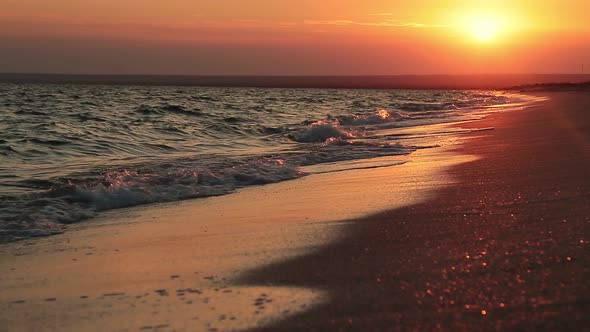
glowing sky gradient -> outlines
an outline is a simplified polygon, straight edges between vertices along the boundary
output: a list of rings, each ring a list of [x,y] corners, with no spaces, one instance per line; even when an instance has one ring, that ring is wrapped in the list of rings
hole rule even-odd
[[[75,1],[67,0],[0,0],[0,35],[1,43],[0,72],[86,73],[91,74],[202,74],[309,75],[527,73],[582,73],[582,64],[586,64],[586,73],[590,72],[590,0],[501,1],[443,1],[325,0],[321,1],[301,0],[100,0]],[[473,24],[482,17],[491,17],[500,25],[491,38],[474,38]]]

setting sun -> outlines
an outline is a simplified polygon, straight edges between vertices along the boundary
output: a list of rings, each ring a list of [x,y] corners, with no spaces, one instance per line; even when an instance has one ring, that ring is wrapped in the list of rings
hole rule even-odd
[[[502,26],[499,19],[492,15],[477,15],[470,20],[468,28],[470,32],[477,40],[482,41],[488,41],[496,38],[502,28]]]

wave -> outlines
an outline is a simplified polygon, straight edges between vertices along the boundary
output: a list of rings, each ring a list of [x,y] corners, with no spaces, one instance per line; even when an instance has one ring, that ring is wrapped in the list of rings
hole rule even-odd
[[[227,117],[222,120],[228,123],[235,123],[246,122],[247,120],[243,118],[237,117]]]
[[[479,107],[507,102],[510,98],[491,93],[448,91],[384,91],[257,89],[230,89],[147,87],[103,87],[81,86],[63,87],[38,85],[33,87],[10,86],[0,92],[0,103],[6,104],[7,116],[0,125],[0,158],[7,161],[0,169],[0,242],[63,232],[64,225],[87,219],[102,211],[137,205],[227,194],[243,187],[288,180],[307,175],[300,170],[305,166],[407,154],[421,147],[410,144],[432,146],[430,142],[409,140],[432,137],[432,133],[405,135],[394,128],[455,121],[474,117]],[[40,95],[55,95],[60,97],[39,99]]]
[[[58,146],[70,144],[71,142],[63,140],[55,139],[49,139],[31,138],[33,139],[28,139],[29,142],[38,144],[43,145],[54,146]]]
[[[409,102],[402,105],[399,107],[403,110],[410,111],[423,111],[444,110],[454,110],[460,108],[454,103],[421,103]]]
[[[4,145],[0,146],[0,153],[6,156],[10,155],[11,154],[18,153],[18,151],[14,149],[11,145]]]
[[[297,133],[290,136],[294,141],[305,143],[320,142],[324,142],[329,139],[349,139],[357,137],[353,131],[341,128],[338,122],[331,122],[322,120],[311,124],[305,129]]]
[[[193,198],[215,196],[229,193],[246,186],[272,183],[300,177],[304,174],[281,159],[261,158],[236,163],[231,163],[220,169],[206,168],[188,165],[188,161],[181,162],[177,165],[172,167],[168,164],[157,167],[142,167],[107,170],[99,174],[89,174],[81,175],[74,179],[64,178],[55,180],[50,184],[45,182],[33,183],[29,181],[26,185],[37,187],[51,187],[45,192],[37,195],[8,199],[0,210],[0,243],[23,238],[50,235],[62,230],[64,224],[70,224],[93,217],[97,212],[157,202],[167,202]],[[18,224],[14,224],[13,220],[19,220]]]
[[[509,103],[512,99],[510,96],[508,96],[486,92],[462,92],[459,97],[451,101],[442,102],[438,101],[415,101],[402,103],[399,107],[402,110],[412,112],[436,111],[453,110],[478,107],[483,107],[491,105],[496,105]]]
[[[286,128],[282,126],[272,127],[263,126],[259,126],[258,131],[260,134],[265,135],[274,135],[283,133],[287,130]]]
[[[333,138],[308,149],[301,146],[299,150],[261,157],[237,158],[215,157],[169,161],[154,165],[138,165],[121,168],[110,168],[88,173],[76,174],[50,180],[25,180],[12,185],[43,190],[38,193],[7,198],[7,202],[0,209],[0,243],[30,237],[50,235],[61,231],[64,225],[81,221],[95,216],[98,212],[150,203],[175,201],[187,199],[223,195],[244,187],[279,182],[308,175],[300,170],[301,166],[411,153],[416,148],[404,146],[398,143],[388,142],[339,139]],[[10,220],[18,220],[20,227],[15,227]]]
[[[146,115],[162,115],[167,113],[199,117],[205,114],[199,110],[190,110],[186,109],[181,106],[177,105],[163,105],[152,107],[154,106],[141,105],[135,110],[139,113]]]
[[[374,114],[368,115],[349,115],[337,117],[338,123],[341,125],[350,125],[354,126],[365,125],[372,125],[388,123],[392,122],[399,121],[409,118],[408,114],[400,111],[389,110],[383,109],[377,109]]]
[[[403,112],[383,109],[377,109],[373,114],[365,115],[349,114],[351,115],[333,116],[329,115],[327,119],[309,123],[308,122],[306,128],[290,135],[291,139],[297,142],[304,143],[325,142],[329,140],[343,140],[363,137],[367,129],[362,126],[367,126],[384,124],[401,121],[409,118],[409,116]]]

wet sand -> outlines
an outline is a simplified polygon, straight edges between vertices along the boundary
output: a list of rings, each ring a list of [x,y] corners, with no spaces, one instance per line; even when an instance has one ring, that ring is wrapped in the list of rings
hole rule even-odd
[[[520,111],[493,115],[483,121],[460,125],[460,127],[496,127],[493,131],[472,134],[475,138],[459,149],[460,153],[479,155],[480,159],[452,167],[447,173],[458,182],[437,192],[436,198],[425,203],[381,213],[350,224],[343,239],[311,254],[250,272],[242,281],[246,284],[273,284],[321,289],[330,296],[325,304],[261,330],[309,331],[460,330],[590,330],[590,93],[586,92],[543,93],[551,98],[541,106]]]
[[[389,161],[408,163],[398,166],[321,174],[273,185],[245,189],[228,196],[109,212],[97,219],[72,226],[65,234],[0,246],[0,331],[141,331],[208,331],[246,329],[298,331],[311,330],[449,330],[590,328],[590,231],[589,93],[553,93],[542,107],[494,115],[485,120],[458,125],[464,128],[496,128],[446,139],[440,148],[422,150]]]
[[[107,212],[97,219],[70,226],[66,234],[3,245],[0,249],[0,331],[133,331],[144,330],[207,331],[244,329],[265,326],[325,302],[331,297],[321,288],[274,285],[274,281],[253,285],[238,282],[248,270],[310,254],[341,238],[353,220],[374,212],[415,204],[428,200],[436,188],[447,185],[454,180],[443,172],[453,165],[473,158],[449,152],[450,147],[421,150],[411,155],[381,159],[382,164],[405,164],[396,166],[320,174],[272,185],[248,188],[226,196]]]

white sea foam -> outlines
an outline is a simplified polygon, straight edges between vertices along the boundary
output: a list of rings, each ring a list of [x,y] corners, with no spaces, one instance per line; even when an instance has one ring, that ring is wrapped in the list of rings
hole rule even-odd
[[[340,127],[337,121],[327,121],[323,120],[310,124],[308,127],[293,135],[294,140],[298,142],[307,143],[320,142],[324,142],[329,139],[349,139],[357,137],[351,130],[346,130]]]

